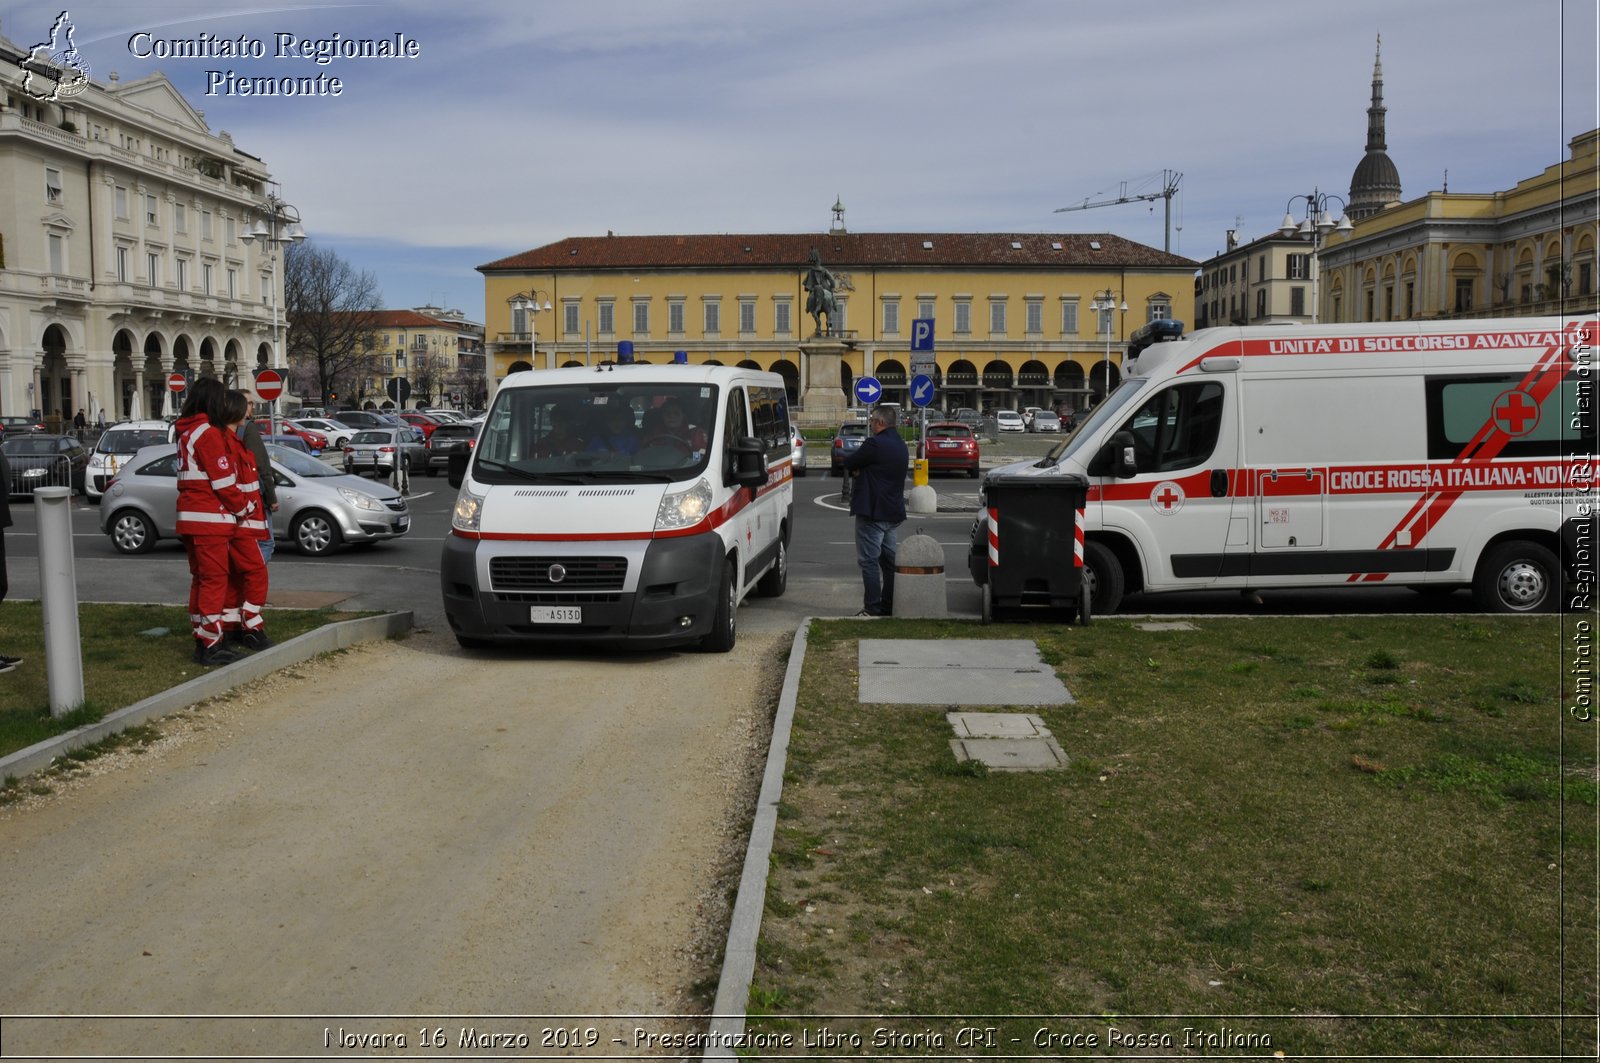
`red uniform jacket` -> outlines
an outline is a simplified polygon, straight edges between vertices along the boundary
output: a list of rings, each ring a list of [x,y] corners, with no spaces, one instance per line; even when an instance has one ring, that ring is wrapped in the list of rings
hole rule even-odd
[[[234,452],[229,446],[230,432],[212,426],[204,415],[196,415],[177,421],[178,455],[178,490],[176,531],[179,535],[232,537],[241,519],[250,515],[252,505],[259,511],[259,499],[254,504],[240,489]]]

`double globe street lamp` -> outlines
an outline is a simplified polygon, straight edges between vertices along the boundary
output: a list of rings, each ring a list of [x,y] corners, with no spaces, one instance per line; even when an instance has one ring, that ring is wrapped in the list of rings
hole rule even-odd
[[[254,223],[242,232],[240,237],[247,245],[259,240],[272,265],[272,344],[271,367],[286,371],[287,363],[281,348],[282,339],[281,308],[278,294],[281,286],[279,264],[283,251],[291,244],[298,243],[306,239],[298,209],[270,191],[266,196],[263,212]],[[269,418],[274,418],[276,403],[269,405]],[[276,433],[275,419],[268,422],[272,433]]]
[[[1125,314],[1129,308],[1124,298],[1120,298],[1114,290],[1109,288],[1103,291],[1098,291],[1090,305],[1090,310],[1100,315],[1102,330],[1105,334],[1105,354],[1103,366],[1103,399],[1111,389],[1111,353],[1113,333],[1113,312],[1119,310]]]
[[[1292,196],[1287,203],[1285,216],[1278,230],[1279,234],[1286,238],[1295,236],[1311,242],[1312,246],[1308,270],[1311,287],[1311,320],[1314,324],[1319,320],[1320,306],[1318,288],[1320,276],[1320,250],[1324,239],[1329,232],[1348,233],[1354,229],[1347,215],[1348,203],[1341,197],[1314,189],[1312,194]],[[1292,214],[1295,202],[1305,202],[1305,217],[1297,223]],[[1342,210],[1336,222],[1328,205],[1336,200]]]
[[[525,318],[530,345],[529,368],[536,368],[536,332],[534,317],[538,312],[550,312],[553,308],[547,293],[535,288],[531,293],[518,293],[507,301],[514,314],[521,313]],[[520,336],[522,331],[513,318],[513,333]],[[540,295],[544,295],[544,302],[540,302]]]

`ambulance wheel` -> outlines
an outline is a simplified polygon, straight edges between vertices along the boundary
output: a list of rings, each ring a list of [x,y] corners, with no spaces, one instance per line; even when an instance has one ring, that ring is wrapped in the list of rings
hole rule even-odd
[[[1110,615],[1116,611],[1124,594],[1125,578],[1120,561],[1110,549],[1094,540],[1085,541],[1082,592],[1086,593],[1089,600],[1089,612],[1093,615]]]
[[[1536,543],[1525,541],[1512,541],[1499,544],[1490,549],[1480,561],[1472,586],[1474,600],[1482,610],[1498,613],[1527,613],[1555,611],[1559,596],[1561,574],[1558,560],[1548,549]]]
[[[757,591],[764,597],[774,598],[782,596],[786,590],[787,570],[787,546],[781,533],[777,545],[777,553],[772,565],[760,579],[757,585]]]
[[[711,632],[703,638],[700,648],[706,652],[723,653],[731,651],[736,643],[736,572],[734,562],[730,559],[725,563],[718,593],[718,603],[713,620]]]

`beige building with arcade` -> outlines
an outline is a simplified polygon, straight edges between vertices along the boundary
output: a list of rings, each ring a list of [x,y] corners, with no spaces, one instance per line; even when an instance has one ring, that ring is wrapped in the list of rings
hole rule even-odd
[[[784,375],[794,402],[816,387],[834,388],[845,403],[855,380],[870,374],[884,386],[884,401],[908,402],[912,321],[934,320],[937,408],[1081,407],[1120,379],[1121,352],[1131,331],[1157,317],[1192,321],[1195,262],[1108,234],[850,233],[837,224],[827,233],[573,237],[478,267],[485,279],[486,365],[494,386],[511,371],[614,362],[628,348],[635,362],[750,365]],[[840,309],[832,345],[818,338],[803,283],[812,250],[835,278]],[[816,347],[837,346],[838,359],[820,360],[838,379],[818,380],[809,362]],[[1091,305],[1109,290],[1118,309],[1108,315],[1092,312]]]
[[[81,408],[90,420],[157,415],[175,410],[178,397],[166,387],[169,374],[212,375],[232,382],[260,367],[282,363],[273,356],[274,321],[282,304],[280,273],[260,240],[248,244],[239,237],[261,214],[272,178],[263,161],[237,148],[226,132],[216,132],[160,73],[130,82],[87,80],[69,94],[56,92],[48,79],[23,84],[29,51],[0,36],[0,273],[0,413],[70,417]]]

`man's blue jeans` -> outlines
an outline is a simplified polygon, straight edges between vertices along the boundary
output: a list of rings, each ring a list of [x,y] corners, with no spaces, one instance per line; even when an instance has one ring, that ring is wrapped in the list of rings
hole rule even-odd
[[[867,612],[877,615],[888,615],[892,613],[893,591],[896,551],[896,523],[856,517],[855,525],[858,564],[862,572],[864,587],[864,607]]]

